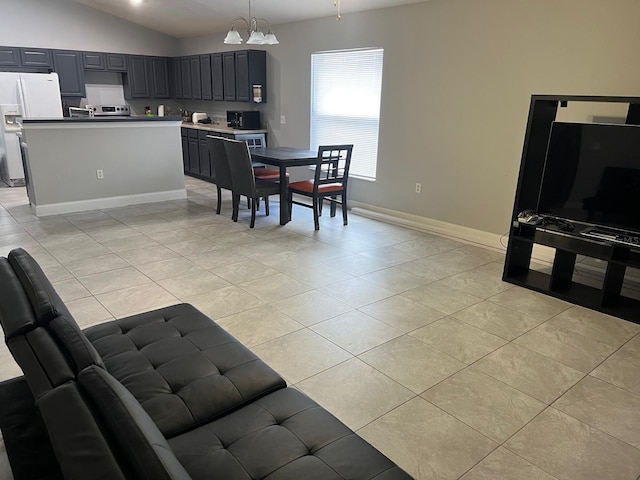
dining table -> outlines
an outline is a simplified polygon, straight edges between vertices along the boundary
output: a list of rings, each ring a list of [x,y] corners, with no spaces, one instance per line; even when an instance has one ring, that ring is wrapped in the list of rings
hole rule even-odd
[[[308,150],[291,147],[281,146],[279,147],[251,148],[251,153],[252,161],[272,166],[278,167],[279,171],[280,191],[280,226],[289,223],[288,194],[286,171],[288,167],[301,166],[310,166],[316,163],[318,154],[317,151]]]

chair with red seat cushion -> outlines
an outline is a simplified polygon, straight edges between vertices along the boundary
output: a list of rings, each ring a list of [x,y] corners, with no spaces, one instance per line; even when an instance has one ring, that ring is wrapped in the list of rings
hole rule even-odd
[[[353,145],[319,146],[314,179],[310,180],[289,183],[289,211],[290,217],[293,204],[312,208],[314,213],[315,230],[319,230],[319,216],[321,215],[322,203],[326,200],[331,201],[331,217],[335,216],[336,204],[340,203],[342,207],[343,224],[347,226],[347,189],[348,177]],[[293,200],[293,193],[312,198],[312,205]],[[336,199],[339,195],[340,200]]]

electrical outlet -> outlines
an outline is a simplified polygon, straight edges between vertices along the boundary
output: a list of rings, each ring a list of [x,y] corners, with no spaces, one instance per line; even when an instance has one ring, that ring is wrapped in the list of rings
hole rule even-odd
[[[97,179],[104,179],[104,173],[102,169],[98,169],[96,172]]]
[[[420,194],[421,192],[421,183],[416,183],[415,186],[415,193],[416,193]]]
[[[286,124],[286,117],[285,115],[281,115],[280,119],[280,123],[283,125]]]

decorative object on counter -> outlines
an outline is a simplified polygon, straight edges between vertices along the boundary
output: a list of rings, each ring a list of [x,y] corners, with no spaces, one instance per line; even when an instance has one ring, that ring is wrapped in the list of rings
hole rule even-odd
[[[150,106],[146,106],[145,109],[145,115],[148,116],[152,116],[152,112]]]
[[[253,17],[251,15],[251,0],[249,0],[249,16],[250,20],[248,20],[243,17],[239,16],[234,19],[231,27],[227,35],[224,40],[224,44],[240,44],[244,41],[236,28],[236,22],[241,21],[245,23],[247,27],[247,31],[250,36],[246,44],[272,45],[279,44],[279,42],[271,30],[270,24],[266,19]],[[259,20],[266,23],[268,31],[266,35],[261,31],[258,25]]]

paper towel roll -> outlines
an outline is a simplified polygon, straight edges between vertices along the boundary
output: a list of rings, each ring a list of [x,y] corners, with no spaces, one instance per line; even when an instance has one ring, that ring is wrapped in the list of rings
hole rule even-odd
[[[163,117],[165,114],[165,109],[164,105],[159,105],[158,108],[158,115],[159,117]]]

